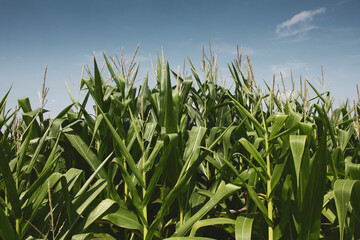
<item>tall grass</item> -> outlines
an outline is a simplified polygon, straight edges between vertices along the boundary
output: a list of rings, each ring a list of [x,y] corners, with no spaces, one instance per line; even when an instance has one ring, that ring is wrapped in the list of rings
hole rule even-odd
[[[82,101],[75,101],[52,119],[44,117],[47,89],[44,81],[40,108],[33,110],[28,98],[18,99],[19,108],[12,111],[5,108],[8,91],[0,103],[0,235],[2,239],[91,239],[95,238],[114,239],[337,239],[359,238],[360,211],[359,110],[359,101],[333,109],[330,92],[321,93],[308,81],[304,81],[304,88],[285,96],[275,89],[275,81],[263,92],[256,82],[249,56],[245,65],[241,62],[242,50],[228,68],[234,82],[232,91],[220,83],[215,57],[210,52],[210,57],[204,56],[201,68],[204,73],[204,79],[189,59],[191,75],[171,70],[163,55],[156,60],[156,87],[149,88],[147,74],[138,90],[136,86],[139,65],[134,63],[134,57],[127,66],[125,59],[104,58],[110,81],[106,80],[94,57],[94,72],[87,69],[88,78],[81,78],[81,89],[86,91]],[[93,113],[88,112],[90,98],[95,104]],[[309,98],[310,89],[315,97]]]

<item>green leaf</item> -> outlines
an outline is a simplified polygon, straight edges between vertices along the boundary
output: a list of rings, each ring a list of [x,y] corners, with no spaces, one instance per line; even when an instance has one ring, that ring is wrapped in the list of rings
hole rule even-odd
[[[162,134],[168,134],[177,132],[177,123],[174,112],[174,107],[172,95],[171,82],[170,80],[169,65],[166,63],[163,52],[162,55],[161,70],[160,89],[160,93],[159,98],[160,102],[159,117],[159,124],[162,128]]]
[[[108,162],[112,155],[112,152],[97,168],[87,180],[82,186],[75,196],[74,204],[78,203],[82,197],[82,196],[90,185],[91,183],[95,178],[98,173],[102,170],[103,170],[104,165]]]
[[[86,161],[94,171],[95,170],[97,169],[101,163],[100,161],[90,148],[82,139],[79,135],[77,135],[73,132],[66,132],[65,135],[70,142],[71,144]],[[107,175],[104,169],[100,169],[99,174],[100,178],[106,179]]]
[[[360,181],[358,180],[353,180],[337,179],[334,185],[334,195],[337,214],[339,225],[340,240],[344,240],[344,231],[346,220],[346,215],[350,207],[350,201],[353,191],[360,191]],[[353,207],[357,207],[359,210],[359,202],[356,203],[357,206],[353,206]]]
[[[2,175],[1,181],[2,180],[5,184],[7,197],[11,205],[11,208],[16,218],[20,218],[22,213],[21,211],[21,207],[17,190],[14,178],[9,166],[9,164],[7,160],[3,154],[3,150],[1,145],[0,148],[0,171]]]
[[[136,214],[132,212],[127,209],[120,207],[116,212],[107,214],[102,217],[102,219],[107,220],[119,227],[127,229],[133,229],[138,230],[142,232],[143,231],[143,227],[139,222]]]
[[[261,136],[265,133],[265,129],[264,128],[248,110],[237,101],[236,100],[236,99],[232,97],[230,93],[226,91],[225,93],[231,98],[233,104],[238,108],[240,112],[250,119],[252,123],[256,126],[256,128],[260,130]]]
[[[106,200],[102,200],[90,213],[85,220],[85,223],[82,230],[84,230],[87,228],[103,214],[115,204],[116,202],[110,199],[104,199]]]
[[[103,54],[104,58],[109,71],[118,88],[123,94],[124,97],[125,81],[120,81],[116,75],[113,69],[113,68],[108,60],[108,59],[105,54],[104,52]]]
[[[33,194],[29,195],[28,194],[29,198],[27,199],[26,200],[25,205],[22,206],[23,219],[26,219],[28,222],[25,223],[25,224],[21,229],[21,236],[20,238],[22,239],[26,233],[28,228],[29,228],[29,222],[30,222],[37,217],[45,198],[48,196],[48,184],[50,184],[50,188],[53,188],[59,181],[63,176],[60,174],[56,172],[46,179],[45,178],[46,182],[44,182],[39,186],[34,190],[36,190]],[[26,199],[21,200],[23,201]]]
[[[300,239],[319,239],[320,234],[321,214],[323,203],[326,179],[327,167],[327,160],[329,156],[328,150],[326,144],[327,135],[326,134],[326,128],[323,128],[323,123],[321,120],[317,120],[317,124],[320,141],[318,149],[312,160],[310,174],[303,197],[301,205],[301,211],[300,230],[299,235]]]
[[[173,148],[177,142],[178,135],[176,134],[169,134],[165,136],[165,144],[166,146],[164,152],[161,157],[157,165],[156,166],[154,173],[152,175],[144,196],[143,203],[145,205],[147,205],[150,200],[151,197],[157,183],[163,173],[163,170],[168,161],[168,158]]]
[[[198,157],[200,153],[200,148],[202,140],[205,135],[206,131],[206,128],[202,127],[194,126],[189,133],[189,137],[187,143],[186,141],[186,145],[183,158],[186,161],[184,165],[189,167],[184,168],[180,175],[181,176],[183,175],[184,171],[186,171]]]
[[[180,194],[182,189],[184,186],[193,175],[202,161],[205,160],[206,156],[210,153],[206,151],[200,154],[200,155],[193,163],[188,169],[187,171],[181,171],[185,174],[180,178],[179,178],[176,184],[165,198],[162,205],[161,206],[160,210],[159,210],[155,219],[150,226],[146,239],[152,239],[152,238],[155,233],[155,231],[160,223],[166,212],[169,208],[178,195]],[[229,127],[225,129],[223,133],[221,133],[219,137],[214,141],[212,143],[207,149],[212,150],[218,143],[223,137],[226,132],[230,129],[231,125]],[[186,165],[184,165],[183,169],[189,167]]]
[[[126,147],[123,141],[120,136],[116,131],[109,120],[101,109],[99,109],[101,112],[109,128],[111,133],[114,138],[116,144],[119,146],[120,150],[124,156],[131,170],[135,176],[142,187],[145,187],[145,184],[142,178],[142,176],[133,159],[129,151]]]
[[[0,209],[0,223],[1,221],[0,228],[0,235],[2,238],[3,239],[18,239],[18,238],[9,221],[9,217],[5,215],[4,211],[3,210],[1,206]]]
[[[200,220],[193,224],[191,231],[189,236],[191,237],[195,236],[196,233],[198,229],[203,227],[210,226],[218,225],[222,225],[226,224],[235,225],[235,220],[228,218],[211,218],[213,219]]]
[[[83,233],[81,234],[77,234],[73,236],[72,235],[72,240],[88,240],[93,239],[94,235],[91,233]]]
[[[352,178],[350,179],[356,180],[360,180],[360,164],[358,163],[347,162],[345,163],[346,171],[347,172],[348,172],[350,177]]]
[[[97,64],[95,57],[94,55],[94,70],[95,76],[94,80],[95,84],[94,83],[95,98],[98,105],[99,103],[99,105],[102,110],[103,106],[103,92],[102,88],[103,82],[101,78],[101,77]]]
[[[67,237],[78,224],[77,224],[80,218],[80,217],[84,212],[98,196],[106,187],[107,181],[99,178],[87,192],[84,192],[76,197],[73,201],[73,204],[76,211],[71,218],[73,222],[72,221],[71,225],[67,222],[64,227],[63,231],[65,231],[63,236],[59,239],[66,239]]]
[[[197,212],[179,228],[177,229],[173,235],[175,237],[179,236],[183,236],[192,228],[195,223],[203,217],[207,213],[223,200],[233,194],[240,189],[240,187],[230,184],[226,184],[226,186],[223,182],[219,187],[214,196]]]
[[[240,215],[242,216],[238,216],[235,223],[235,239],[238,240],[250,240],[251,238],[252,228],[253,220],[254,222],[254,217],[250,217],[244,216]]]
[[[106,180],[100,179],[94,183],[88,191],[78,195],[75,198],[73,202],[74,207],[75,207],[78,214],[82,214],[84,211],[90,204],[100,193],[106,186]]]
[[[19,98],[18,101],[19,107],[21,107],[24,113],[31,112],[32,110],[29,98],[27,97],[23,98]]]
[[[260,210],[264,218],[269,225],[273,225],[272,221],[268,218],[267,214],[267,209],[265,205],[260,199],[254,189],[248,184],[245,181],[241,175],[250,171],[244,171],[242,174],[239,174],[236,168],[227,160],[218,155],[218,157],[222,159],[222,160],[232,171],[238,178],[239,181],[240,179],[241,184],[243,184],[246,188],[250,197],[254,202],[255,204]],[[216,153],[208,149],[206,149],[214,154],[216,154]],[[256,171],[253,167],[251,170]],[[214,163],[213,165],[216,167],[216,166]]]
[[[110,164],[114,164],[115,163],[120,167],[120,171],[125,182],[129,188],[130,194],[131,192],[131,197],[138,214],[142,222],[146,225],[147,225],[147,222],[143,214],[143,203],[142,203],[135,184],[132,179],[132,178],[123,165],[123,163],[117,158],[115,158],[113,162]]]
[[[345,149],[351,137],[353,131],[349,130],[347,131],[341,130],[343,129],[338,129],[338,136],[339,144],[341,148],[342,151],[345,151]]]
[[[261,156],[260,154],[254,146],[254,145],[250,143],[247,139],[243,138],[242,137],[239,141],[257,162],[260,166],[263,171],[263,173],[268,179],[270,178],[267,173],[266,166],[266,164],[264,160]]]
[[[271,129],[270,135],[270,139],[276,135],[280,130],[282,127],[284,123],[288,117],[287,115],[276,115],[275,114],[273,122],[274,120],[274,122]]]
[[[297,182],[297,187],[299,187],[300,181],[300,174],[302,157],[304,152],[306,140],[307,135],[290,135],[290,145],[293,158],[294,162],[296,176]]]

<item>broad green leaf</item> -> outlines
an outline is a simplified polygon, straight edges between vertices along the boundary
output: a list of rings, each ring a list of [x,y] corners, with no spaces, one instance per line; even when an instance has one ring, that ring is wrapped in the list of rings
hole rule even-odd
[[[76,212],[74,212],[71,218],[73,222],[72,221],[71,225],[67,222],[65,223],[64,230],[64,235],[62,235],[60,239],[66,239],[67,237],[77,225],[78,221],[79,221],[80,217],[84,212],[90,205],[99,194],[105,189],[106,185],[106,180],[100,179],[98,179],[88,191],[83,193],[73,200],[73,204]]]
[[[103,115],[98,115],[96,118],[94,127],[92,137],[90,142],[88,152],[90,149],[91,145],[92,145],[94,140],[99,128],[101,123],[103,119]]]
[[[132,123],[138,143],[139,144],[142,151],[143,153],[145,150],[145,149],[143,141],[140,135],[140,131],[138,127],[137,123],[134,117],[130,108],[129,107],[129,112],[131,117]]]
[[[143,169],[143,171],[148,172],[152,167],[155,161],[157,156],[162,148],[163,148],[164,144],[164,142],[158,140],[155,145],[150,155],[147,160]]]
[[[354,191],[360,191],[360,180],[351,180],[339,179],[335,182],[334,187],[334,195],[337,213],[339,225],[340,240],[344,240],[344,230],[346,222],[346,215],[349,210],[350,206],[350,199],[353,192]],[[358,201],[356,206],[359,210],[359,206],[360,208]]]
[[[84,223],[83,230],[84,230],[87,228],[95,221],[99,218],[109,209],[115,204],[115,201],[114,201],[110,199],[106,199],[102,201],[89,213],[89,214],[85,220],[85,225]]]
[[[160,223],[166,212],[169,208],[178,195],[180,194],[183,187],[193,175],[202,161],[205,160],[206,156],[210,153],[208,151],[204,151],[206,152],[201,153],[199,157],[193,163],[187,171],[184,171],[184,175],[179,179],[178,180],[176,184],[173,188],[165,198],[162,205],[161,206],[160,210],[159,210],[155,219],[150,226],[147,237],[148,240],[152,238],[155,233],[156,228],[157,228]],[[230,129],[231,125],[229,127],[224,130],[216,140],[212,142],[212,144],[207,149],[212,150],[218,143],[222,138],[226,132]],[[182,167],[186,169],[187,166]]]
[[[339,144],[341,148],[342,151],[344,151],[347,146],[348,143],[350,139],[353,132],[353,131],[350,130],[346,131],[342,130],[343,129],[338,129],[338,138]]]
[[[4,211],[1,206],[0,209],[0,223],[1,221],[0,228],[0,235],[2,238],[3,239],[18,239],[18,238],[9,221],[9,217],[6,215],[5,215]]]
[[[206,128],[202,127],[194,126],[189,133],[189,137],[187,142],[186,145],[183,158],[186,162],[185,164],[186,168],[182,169],[185,171],[190,167],[193,162],[197,159],[200,153],[200,148],[202,140],[206,132]],[[183,172],[179,175],[182,176]]]
[[[103,88],[102,90],[103,85],[103,81],[100,74],[95,57],[94,55],[94,72],[95,74],[94,83],[95,99],[96,101],[99,105],[102,110],[103,107]]]
[[[274,120],[274,122],[272,126],[270,134],[270,138],[274,137],[280,130],[282,127],[288,116],[286,115],[276,115],[275,114],[273,122]]]
[[[195,69],[195,68],[190,59],[188,57],[188,63],[189,61],[190,68],[196,81],[198,85],[198,86],[203,93],[204,95],[205,93],[205,92],[203,84],[202,84],[199,76]]]
[[[117,145],[119,146],[120,150],[124,156],[131,170],[139,182],[142,187],[145,187],[145,184],[142,178],[142,176],[133,159],[129,151],[126,147],[123,141],[120,136],[116,131],[109,120],[101,109],[99,109],[101,112],[109,128],[111,133],[114,138]]]
[[[226,186],[223,182],[219,187],[214,196],[197,212],[179,228],[177,229],[173,235],[175,237],[179,236],[183,236],[191,229],[193,225],[203,217],[207,213],[223,200],[233,194],[240,189],[240,187],[230,184],[226,184]]]
[[[73,236],[72,235],[72,240],[89,240],[94,238],[94,235],[91,233],[83,233],[81,234],[77,234]]]
[[[117,240],[117,239],[110,235],[106,233],[94,233],[93,232],[94,238],[91,239],[93,240],[97,239],[106,240]]]
[[[233,104],[238,107],[238,108],[242,114],[243,114],[250,119],[252,123],[256,126],[256,128],[260,130],[260,133],[263,134],[259,136],[261,136],[265,133],[265,129],[263,127],[249,111],[237,101],[232,97],[230,93],[226,91],[226,93],[231,99]]]
[[[177,132],[177,123],[176,118],[174,112],[174,107],[172,95],[171,82],[170,80],[169,65],[166,63],[163,52],[162,54],[161,70],[160,87],[160,93],[159,98],[160,102],[159,117],[159,123],[162,128],[162,134],[168,134]]]
[[[358,163],[354,163],[346,161],[348,162],[345,163],[346,171],[353,180],[360,180],[360,164]]]
[[[107,214],[102,217],[102,219],[107,220],[119,227],[127,229],[133,229],[138,230],[142,232],[143,231],[143,227],[139,222],[137,217],[136,214],[129,210],[120,207],[116,212]]]
[[[80,190],[79,190],[75,196],[74,204],[78,203],[79,199],[81,199],[82,196],[88,188],[93,180],[94,180],[97,174],[102,170],[103,170],[104,165],[111,159],[112,153],[97,167],[97,168],[87,180],[82,186]]]
[[[25,175],[29,176],[23,180],[20,185],[19,190],[21,192],[23,191],[25,186],[28,182],[30,175],[30,173],[34,170],[34,166],[36,162],[37,161],[43,147],[44,147],[46,140],[47,137],[51,129],[51,124],[46,130],[41,137],[38,144],[26,169],[24,173],[24,175]]]
[[[297,187],[299,187],[300,181],[300,174],[302,157],[304,152],[306,140],[307,135],[290,135],[290,145],[293,158],[294,162],[296,176],[297,182]]]
[[[21,107],[24,113],[31,112],[32,110],[29,98],[27,97],[23,98],[19,98],[18,101],[19,107]]]
[[[58,158],[54,158],[49,164],[50,165],[45,168],[44,168],[42,172],[38,177],[34,183],[29,187],[29,189],[24,192],[21,193],[20,197],[21,205],[25,204],[28,199],[36,195],[35,193],[44,183],[48,182],[48,181],[51,174],[52,176],[51,171],[53,167],[52,164],[54,164],[57,159]],[[57,175],[59,174],[57,173],[53,173]]]
[[[111,164],[115,164],[115,163],[120,167],[120,171],[124,180],[128,187],[131,194],[131,197],[138,214],[138,215],[142,221],[146,226],[147,222],[143,214],[143,204],[145,203],[142,203],[135,184],[132,178],[123,165],[123,163],[117,158],[115,158]]]
[[[326,178],[327,166],[327,162],[329,155],[328,150],[326,147],[326,128],[323,128],[323,123],[320,119],[317,123],[319,137],[320,139],[318,150],[314,156],[312,161],[310,174],[308,182],[310,182],[306,186],[303,202],[301,204],[301,222],[299,236],[302,239],[318,239],[320,234],[321,214],[322,209]]]
[[[66,132],[65,135],[70,142],[71,144],[86,161],[90,166],[93,170],[96,170],[101,163],[99,159],[97,157],[92,151],[88,145],[84,142],[80,136],[70,132]],[[107,175],[104,169],[100,169],[99,174],[100,178],[106,179]]]
[[[78,214],[82,214],[84,211],[89,205],[100,193],[106,186],[106,181],[102,179],[98,179],[91,187],[88,191],[81,194],[77,196],[78,197],[74,199],[73,204]]]
[[[249,171],[247,170],[239,174],[235,167],[227,160],[225,158],[219,157],[223,159],[222,160],[232,171],[238,178],[239,181],[240,179],[241,184],[245,186],[251,199],[253,200],[255,204],[260,210],[261,211],[264,218],[269,225],[273,225],[272,221],[268,218],[267,214],[267,209],[265,206],[265,205],[260,199],[254,189],[250,185],[246,183],[244,179],[241,175],[242,175],[253,170],[255,171],[254,168],[250,169]],[[213,151],[209,150],[207,150],[214,154],[215,154]]]
[[[49,177],[48,177],[44,183],[36,188],[34,193],[30,195],[28,199],[26,199],[25,205],[22,206],[22,212],[23,218],[27,220],[27,221],[21,229],[21,239],[26,234],[28,227],[29,229],[29,223],[27,222],[31,222],[38,216],[37,214],[39,211],[44,201],[44,200],[48,195],[48,184],[50,185],[50,189],[54,187],[59,181],[63,176],[59,173],[55,172]]]
[[[0,171],[2,175],[1,179],[5,184],[6,189],[7,197],[11,205],[11,208],[16,218],[20,218],[22,214],[21,209],[19,198],[14,178],[9,166],[7,160],[3,154],[3,150],[1,145],[0,147]]]
[[[254,145],[250,143],[247,139],[243,138],[242,137],[239,141],[257,162],[259,164],[263,171],[264,175],[268,178],[270,177],[267,175],[266,164],[264,160],[261,156],[260,154],[254,146]]]
[[[254,219],[253,217],[241,216],[243,215],[236,217],[235,228],[235,239],[238,240],[249,240],[251,239],[252,231],[252,227]]]
[[[224,135],[223,142],[224,156],[227,160],[228,156],[229,150],[231,147],[231,138],[233,131],[238,127],[234,126]]]
[[[163,170],[169,159],[167,158],[169,157],[172,150],[177,141],[178,135],[176,134],[169,134],[165,136],[165,144],[166,146],[164,152],[161,157],[158,163],[147,187],[143,200],[143,205],[147,205],[150,200],[150,199],[158,181],[163,173]]]
[[[198,221],[195,223],[193,225],[191,229],[190,235],[189,235],[190,237],[195,236],[196,233],[198,229],[202,227],[218,225],[222,225],[226,224],[235,225],[235,220],[228,218],[213,218],[211,219],[207,219]]]

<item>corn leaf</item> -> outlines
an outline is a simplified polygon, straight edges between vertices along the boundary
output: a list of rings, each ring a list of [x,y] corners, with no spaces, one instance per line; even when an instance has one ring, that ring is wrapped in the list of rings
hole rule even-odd
[[[344,240],[344,234],[346,215],[349,210],[351,205],[350,202],[351,194],[352,196],[353,191],[360,191],[360,182],[359,180],[339,179],[335,182],[334,187],[334,195],[337,213],[339,225],[340,240]],[[354,207],[358,209],[359,209],[359,202],[356,202]]]
[[[207,213],[212,209],[224,199],[240,189],[240,187],[230,184],[226,184],[226,186],[223,182],[219,187],[214,196],[198,211],[188,220],[178,229],[177,229],[173,235],[174,237],[183,236],[191,229],[193,225],[203,217]]]
[[[235,239],[238,240],[249,240],[251,239],[252,231],[252,227],[254,219],[254,217],[246,216],[239,216],[236,218],[235,227]]]

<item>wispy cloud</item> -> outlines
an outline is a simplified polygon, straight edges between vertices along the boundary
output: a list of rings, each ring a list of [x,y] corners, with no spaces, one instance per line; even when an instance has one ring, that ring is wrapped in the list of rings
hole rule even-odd
[[[303,11],[295,15],[291,18],[276,26],[276,33],[280,38],[289,37],[297,37],[299,41],[303,40],[307,39],[306,35],[309,31],[317,28],[312,22],[315,15],[321,14],[325,12],[326,8],[322,7],[314,10]]]
[[[354,0],[343,0],[339,2],[338,1],[337,5],[341,5],[346,4],[353,1]]]

